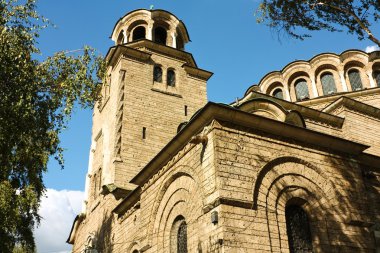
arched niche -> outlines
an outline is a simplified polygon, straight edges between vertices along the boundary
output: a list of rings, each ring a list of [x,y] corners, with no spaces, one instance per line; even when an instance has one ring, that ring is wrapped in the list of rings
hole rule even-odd
[[[297,100],[296,85],[303,80],[306,82],[307,87],[307,91],[306,95],[302,100],[313,98],[313,91],[312,82],[309,73],[304,71],[297,71],[292,73],[292,75],[288,76],[287,81],[290,88],[290,93],[291,101],[295,102],[300,100]]]
[[[143,26],[139,26],[135,27],[132,31],[132,41],[138,41],[136,40],[146,39],[146,28]]]
[[[264,117],[283,122],[293,125],[305,128],[306,126],[305,122],[302,116],[299,112],[295,111],[288,111],[284,109],[281,105],[269,99],[261,98],[254,98],[243,103],[238,106],[238,109],[247,112]]]
[[[324,79],[327,75],[331,75],[332,80],[333,84],[335,87],[334,93],[339,92],[343,92],[343,88],[341,83],[337,66],[330,64],[323,64],[318,67],[314,72],[317,90],[318,92],[321,96],[326,95],[331,95],[332,93],[327,91],[324,87],[324,83]]]
[[[275,120],[281,121],[283,122],[285,121],[287,112],[283,107],[276,103],[272,101],[265,99],[260,98],[256,99],[252,99],[243,103],[243,104],[239,105],[239,109],[243,111]]]
[[[328,244],[329,242],[325,241],[324,232],[326,228],[325,224],[319,224],[319,218],[329,214],[335,217],[334,214],[341,212],[340,208],[331,208],[337,195],[334,185],[330,182],[329,177],[322,169],[300,158],[288,156],[276,158],[265,165],[257,175],[253,190],[253,209],[265,217],[266,224],[271,250],[282,252],[288,252],[289,248],[286,221],[286,207],[290,205],[299,205],[307,213],[309,218],[312,237],[312,245],[320,248],[321,244]],[[343,222],[338,217],[336,222]],[[327,212],[331,209],[331,213]]]
[[[164,181],[159,186],[153,203],[149,220],[148,231],[148,245],[158,245],[159,251],[157,252],[170,252],[171,245],[170,238],[172,234],[172,226],[180,215],[189,224],[195,225],[198,217],[202,215],[202,210],[204,197],[202,188],[199,184],[200,180],[190,167],[184,166],[173,170],[166,176]],[[189,247],[195,243],[193,243],[194,238],[189,235],[188,239],[189,243]],[[190,247],[188,252],[192,252]],[[192,229],[189,225],[188,229]]]
[[[269,85],[266,91],[266,94],[268,94],[274,97],[285,100],[286,98],[286,93],[284,85],[280,82],[274,82],[270,85]]]
[[[144,19],[139,19],[131,20],[128,22],[128,26],[123,26],[123,30],[125,31],[125,40],[128,42],[133,42],[134,40],[142,39],[146,39],[147,35],[148,25],[147,21],[145,20],[146,18]],[[134,34],[140,30],[141,34],[142,32],[142,28],[141,28],[142,26],[145,30],[144,35],[138,36],[136,36],[140,38],[136,38],[136,37]]]
[[[344,67],[345,78],[349,91],[355,91],[367,88],[370,88],[369,79],[364,70],[365,66],[362,62],[356,61],[350,61],[345,64]]]

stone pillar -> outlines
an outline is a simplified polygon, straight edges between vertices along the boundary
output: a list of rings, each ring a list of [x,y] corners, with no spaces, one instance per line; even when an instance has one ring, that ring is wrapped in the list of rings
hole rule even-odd
[[[176,32],[171,32],[172,40],[172,47],[175,48],[177,47],[176,39],[177,35]]]
[[[127,31],[124,30],[122,31],[123,35],[123,43],[128,43],[129,41],[128,42],[129,34]]]
[[[150,21],[148,24],[146,38],[147,39],[152,41],[153,39],[153,30],[154,22],[155,21],[151,20]]]
[[[342,88],[343,92],[348,92],[348,88],[344,75],[344,71],[342,70],[343,71],[339,71],[339,75],[341,80]]]
[[[372,70],[368,70],[366,73],[368,76],[370,84],[370,88],[372,88],[376,87],[376,86],[375,82],[373,78],[373,74]]]
[[[318,97],[318,93],[316,85],[315,80],[314,78],[311,78],[311,82],[313,97]]]
[[[284,99],[288,101],[291,101],[291,99],[288,85],[285,85],[283,90],[286,92],[284,92],[285,96]]]

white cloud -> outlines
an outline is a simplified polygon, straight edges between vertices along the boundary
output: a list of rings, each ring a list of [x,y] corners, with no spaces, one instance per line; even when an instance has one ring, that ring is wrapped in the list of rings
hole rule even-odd
[[[47,189],[46,196],[42,199],[39,213],[42,217],[42,219],[39,227],[35,229],[34,233],[37,246],[37,252],[42,253],[66,253],[71,252],[71,245],[67,244],[66,241],[69,235],[75,216],[81,211],[81,207],[85,192],[64,190],[59,191],[52,189]]]
[[[365,52],[369,53],[375,51],[379,51],[380,49],[380,47],[376,45],[371,45],[373,46],[367,46],[365,50]]]

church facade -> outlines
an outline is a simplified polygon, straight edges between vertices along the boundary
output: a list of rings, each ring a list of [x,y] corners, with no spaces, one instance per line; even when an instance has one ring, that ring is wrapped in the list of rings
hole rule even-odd
[[[184,50],[190,38],[184,22],[165,10],[140,10],[129,12],[115,24],[111,37],[115,44],[107,53],[107,78],[102,87],[102,98],[94,108],[92,135],[88,174],[86,180],[86,198],[82,212],[75,219],[67,242],[73,245],[73,252],[124,252],[128,253],[151,252],[291,252],[380,252],[380,51],[368,53],[352,49],[339,54],[323,53],[307,61],[291,62],[281,70],[269,73],[256,85],[249,87],[243,97],[230,104],[207,102],[206,84],[212,73],[198,67],[192,55]]]

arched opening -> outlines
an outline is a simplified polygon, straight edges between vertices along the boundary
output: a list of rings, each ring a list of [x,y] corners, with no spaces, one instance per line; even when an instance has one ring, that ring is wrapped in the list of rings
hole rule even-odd
[[[296,81],[295,85],[295,89],[297,101],[301,101],[309,99],[309,94],[308,85],[305,79],[300,79]]]
[[[157,27],[156,29],[155,27],[154,34],[154,42],[161,44],[166,45],[167,37],[167,33],[166,29],[165,29],[161,27]]]
[[[178,35],[176,39],[176,41],[177,49],[182,50],[184,50],[184,42],[181,36],[182,35]]]
[[[186,253],[188,252],[187,247],[187,225],[184,219],[180,224],[177,233],[177,253]]]
[[[173,87],[175,87],[176,83],[176,78],[175,73],[173,69],[169,69],[167,73],[167,85]]]
[[[333,74],[332,74],[329,72],[322,74],[320,80],[321,78],[321,82],[324,96],[325,95],[330,95],[336,93],[337,91],[335,83]]]
[[[118,37],[117,41],[117,45],[125,44],[124,43],[124,38],[123,31],[121,31]]]
[[[377,87],[380,87],[380,70],[378,70],[374,72],[373,77],[376,83]]]
[[[275,90],[274,89],[273,96],[280,99],[283,99],[283,93],[282,89],[278,88]]]
[[[131,253],[139,253],[139,251],[137,250],[135,250]]]
[[[145,27],[141,26],[139,26],[135,28],[133,32],[132,40],[134,41],[142,39],[145,39],[146,37],[146,32]]]
[[[175,219],[172,225],[170,235],[170,252],[175,253],[186,253],[188,252],[187,241],[187,224],[185,219],[182,215],[178,215]]]
[[[153,78],[155,82],[162,82],[162,69],[161,67],[156,65],[157,66],[154,66]]]
[[[288,238],[289,248],[290,253],[312,253],[312,242],[309,222],[307,214],[300,206],[296,205],[290,205],[285,208],[286,225]]]
[[[349,81],[351,85],[352,90],[355,91],[363,89],[363,86],[362,81],[360,76],[360,72],[356,69],[353,69],[348,71],[348,75]]]

